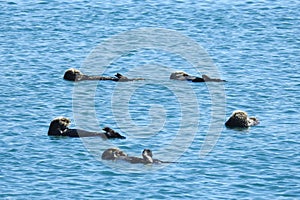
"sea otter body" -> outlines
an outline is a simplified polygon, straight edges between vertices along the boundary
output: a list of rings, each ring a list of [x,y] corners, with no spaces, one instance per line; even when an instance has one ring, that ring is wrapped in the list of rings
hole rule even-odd
[[[92,80],[101,80],[106,81],[104,80],[117,81],[123,82],[139,80],[145,80],[142,78],[136,78],[130,79],[125,76],[124,76],[119,73],[118,73],[115,75],[116,77],[95,76],[92,76],[86,75],[82,73],[78,70],[73,68],[69,68],[71,69],[66,70],[63,78],[66,80],[71,81],[75,81]]]
[[[251,126],[255,126],[255,125],[259,124],[259,122],[257,118],[253,117],[248,117],[248,115],[247,113],[243,111],[237,110],[238,111],[234,111],[232,115],[230,117],[225,123],[226,127],[231,128],[247,128]]]
[[[176,71],[178,72],[175,72],[170,75],[170,79],[175,80],[187,81],[196,82],[225,82],[225,80],[218,79],[214,79],[209,77],[206,75],[202,75],[202,78],[194,76],[190,76],[190,75],[186,73],[181,71]]]
[[[102,155],[102,159],[104,160],[123,161],[125,161],[134,164],[140,163],[141,164],[150,164],[169,163],[173,163],[171,162],[165,162],[157,159],[153,159],[152,157],[153,155],[151,150],[149,149],[144,149],[142,153],[142,158],[137,157],[129,156],[118,148],[110,148],[106,150],[105,150]]]
[[[125,137],[114,131],[110,128],[106,127],[102,130],[106,131],[103,133],[92,132],[79,129],[72,129],[68,128],[70,121],[68,118],[62,117],[58,117],[51,121],[48,132],[49,137],[50,136],[59,136],[78,137],[93,137],[98,136],[104,139],[112,139],[116,138],[121,139],[125,139]]]

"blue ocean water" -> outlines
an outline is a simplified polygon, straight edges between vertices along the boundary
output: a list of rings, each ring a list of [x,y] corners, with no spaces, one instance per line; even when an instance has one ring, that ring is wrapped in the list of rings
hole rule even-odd
[[[1,67],[0,80],[1,137],[0,154],[1,199],[85,199],[89,198],[102,199],[258,199],[300,199],[300,138],[299,134],[300,82],[300,18],[300,1],[229,1],[225,0],[211,1],[132,1],[120,2],[110,1],[103,3],[95,1],[53,1],[1,1],[0,24],[0,63]],[[92,50],[98,45],[116,35],[139,28],[158,28],[174,31],[199,43],[208,53],[217,67],[221,78],[228,81],[224,84],[225,116],[219,116],[223,123],[234,110],[239,109],[259,118],[261,124],[244,131],[229,130],[223,126],[216,144],[210,153],[203,157],[198,156],[212,121],[212,100],[207,86],[202,83],[195,84],[175,83],[176,90],[167,84],[171,83],[166,76],[170,69],[182,70],[192,74],[198,73],[192,66],[178,55],[171,55],[165,52],[150,50],[131,52],[114,61],[105,68],[104,75],[112,75],[117,72],[127,74],[133,69],[131,76],[149,75],[149,71],[153,71],[150,77],[157,76],[163,79],[121,84],[110,82],[92,83],[82,83],[90,96],[75,93],[80,85],[62,80],[64,71],[71,67],[80,68]],[[110,126],[127,136],[126,140],[103,141],[97,138],[80,139],[76,138],[54,138],[46,136],[51,119],[60,116],[68,117],[73,121],[71,128],[80,126],[75,110],[82,108],[84,102],[94,102],[95,116],[90,115],[90,110],[80,110],[87,119],[82,119],[88,128],[92,129]],[[164,160],[171,158],[164,151],[177,149],[181,154],[175,163],[164,166],[130,165],[123,163],[103,162],[100,158],[102,150],[113,146],[118,147],[131,155],[139,156],[143,148],[151,148],[155,157]],[[193,128],[194,132],[184,132],[192,141],[183,140],[172,142],[181,127]],[[125,108],[122,104],[128,100],[121,92],[133,89]],[[128,110],[130,122],[125,116],[119,117],[118,111]],[[135,133],[128,131],[132,124],[144,132]],[[197,123],[180,124],[185,120],[192,123],[195,117]],[[88,124],[94,117],[99,123]],[[75,96],[80,99],[81,104],[76,104]],[[186,52],[190,51],[190,44],[186,44]],[[187,115],[183,115],[182,107],[186,108]],[[192,92],[184,90],[187,86]]]

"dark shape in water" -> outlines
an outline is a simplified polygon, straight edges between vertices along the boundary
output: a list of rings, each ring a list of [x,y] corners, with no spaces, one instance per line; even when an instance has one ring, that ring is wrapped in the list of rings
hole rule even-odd
[[[124,76],[119,73],[118,72],[115,76],[117,77],[108,77],[102,76],[86,75],[82,73],[78,70],[73,68],[69,68],[71,69],[66,70],[64,74],[64,79],[70,81],[76,81],[93,80],[101,80],[105,81],[106,80],[115,81],[119,81],[123,82],[141,80],[145,80],[142,78],[134,78],[130,79],[125,76]]]
[[[247,128],[251,126],[254,126],[259,124],[259,120],[257,118],[253,117],[248,117],[248,114],[245,112],[240,110],[236,110],[236,112],[235,110],[227,121],[226,120],[225,126],[229,128]]]
[[[186,73],[181,71],[179,71],[171,73],[170,78],[170,79],[175,80],[187,81],[196,82],[227,82],[224,80],[211,78],[206,75],[202,75],[202,78],[194,76],[190,76],[190,75]]]
[[[102,155],[102,159],[104,160],[121,161],[125,161],[134,164],[140,163],[141,164],[148,164],[171,163],[177,163],[175,162],[167,162],[152,158],[153,156],[152,151],[149,149],[144,149],[142,153],[142,158],[137,157],[129,156],[118,148],[108,148],[110,149],[105,150]]]
[[[106,127],[102,130],[106,131],[104,133],[92,132],[79,129],[72,129],[68,128],[70,121],[68,118],[63,117],[59,117],[54,119],[51,121],[48,132],[48,136],[59,136],[78,137],[100,137],[104,139],[123,139],[127,138],[123,136],[108,127]]]

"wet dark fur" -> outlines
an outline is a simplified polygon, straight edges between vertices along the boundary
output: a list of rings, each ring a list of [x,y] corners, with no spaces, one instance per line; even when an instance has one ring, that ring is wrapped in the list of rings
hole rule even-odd
[[[175,72],[170,75],[170,79],[175,80],[182,80],[182,81],[184,80],[194,82],[225,82],[225,80],[211,78],[206,75],[202,75],[202,78],[194,76],[190,76],[190,75],[184,72],[178,71],[180,72]]]
[[[107,138],[114,138],[125,139],[125,137],[119,134],[119,133],[108,127],[106,127],[102,129],[106,132],[104,133]]]
[[[62,117],[58,117],[51,121],[48,131],[48,135],[51,136],[59,136],[78,137],[92,137],[99,136],[105,139],[115,139],[113,138],[121,139],[125,139],[125,137],[116,132],[109,128],[111,133],[112,134],[107,134],[107,132],[104,133],[92,132],[79,129],[72,129],[68,128],[70,121],[68,118]]]
[[[100,80],[105,81],[103,80],[118,81],[122,82],[139,80],[145,80],[142,78],[134,78],[130,79],[123,75],[119,73],[118,73],[114,76],[116,77],[93,76],[95,75],[86,75],[82,73],[78,70],[73,68],[69,68],[71,69],[66,70],[64,74],[64,79],[70,81],[76,81],[93,80]]]
[[[255,126],[255,125],[259,124],[259,122],[257,118],[253,117],[248,117],[248,115],[247,113],[243,111],[237,110],[238,111],[234,111],[228,120],[226,121],[225,126],[229,128],[247,128],[251,126]]]
[[[142,158],[131,156],[129,156],[118,148],[109,148],[103,152],[102,157],[103,160],[111,160],[115,161],[119,160],[128,162],[134,164],[139,164],[137,163],[144,164],[149,164],[156,163],[154,164],[165,163],[174,163],[172,162],[166,162],[156,159],[151,158],[153,157],[152,151],[149,149],[144,149],[142,153]]]

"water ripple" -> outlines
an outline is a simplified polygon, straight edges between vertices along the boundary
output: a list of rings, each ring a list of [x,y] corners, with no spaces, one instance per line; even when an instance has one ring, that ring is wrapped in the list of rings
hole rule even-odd
[[[267,199],[275,198],[294,199],[300,198],[299,143],[299,65],[299,44],[300,38],[299,1],[215,1],[188,2],[174,1],[127,1],[126,3],[86,1],[79,0],[74,2],[40,1],[36,2],[18,1],[2,1],[0,17],[0,60],[1,66],[0,81],[1,137],[0,144],[1,174],[0,199],[54,199],[93,198],[110,199],[114,198],[145,199]],[[99,161],[102,150],[108,146],[116,146],[134,156],[140,156],[143,148],[152,148],[155,157],[163,160],[169,157],[159,149],[170,144],[178,131],[182,117],[178,99],[166,85],[168,78],[163,69],[182,70],[192,74],[198,73],[189,63],[176,55],[171,55],[166,52],[147,50],[140,52],[131,52],[114,61],[104,74],[110,76],[118,72],[126,74],[131,68],[137,76],[142,74],[148,77],[152,83],[143,85],[133,92],[129,104],[129,114],[138,127],[147,128],[152,119],[160,122],[160,129],[152,129],[155,134],[142,138],[134,138],[136,130],[126,131],[132,127],[127,124],[119,126],[112,110],[113,91],[118,87],[117,83],[99,83],[95,92],[91,89],[78,96],[85,101],[95,101],[96,116],[100,123],[86,126],[98,132],[104,126],[110,126],[128,136],[125,141],[106,141],[91,139],[83,140],[76,138],[53,138],[47,136],[49,123],[55,116],[68,116],[72,121],[71,128],[78,127],[80,123],[76,123],[73,114],[74,83],[61,80],[65,69],[72,67],[79,68],[90,51],[102,41],[118,33],[142,27],[157,27],[175,30],[195,40],[208,51],[220,71],[222,78],[228,80],[225,84],[227,118],[234,110],[241,109],[258,118],[262,122],[257,126],[244,131],[231,130],[224,127],[217,144],[209,155],[204,158],[198,156],[209,127],[212,101],[205,84],[190,84],[199,102],[199,106],[189,103],[185,105],[188,110],[199,109],[199,126],[195,124],[184,124],[195,129],[195,135],[192,142],[177,160],[179,163],[167,165],[167,167],[123,164]],[[143,74],[144,67],[153,67],[153,74]],[[165,82],[153,81],[152,76],[160,76]],[[95,99],[85,98],[90,92],[94,92]],[[178,83],[177,88],[182,94],[182,83]],[[182,141],[175,145],[181,151]],[[123,171],[119,169],[124,167],[129,171]],[[88,89],[91,83],[85,83]],[[88,114],[90,110],[81,111]],[[93,148],[87,149],[89,143]],[[159,115],[152,111],[160,111]]]

